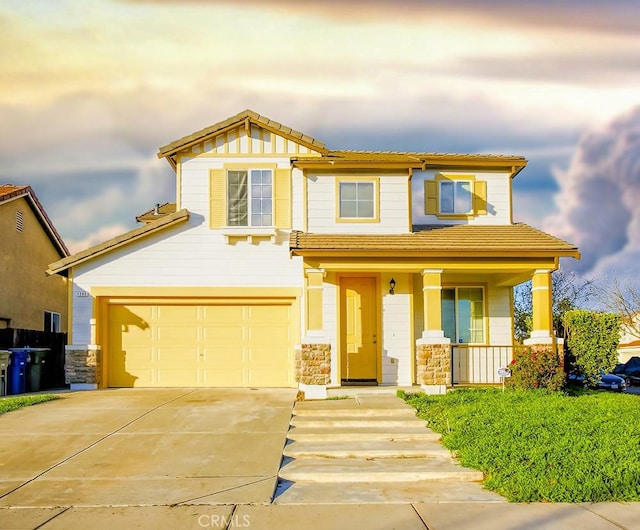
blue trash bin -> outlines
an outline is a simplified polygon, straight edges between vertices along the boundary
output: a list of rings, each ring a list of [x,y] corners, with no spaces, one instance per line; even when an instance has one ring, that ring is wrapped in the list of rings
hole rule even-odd
[[[11,352],[10,361],[8,383],[8,395],[14,395],[24,393],[26,390],[26,377],[29,352],[29,348],[10,348],[9,351]]]

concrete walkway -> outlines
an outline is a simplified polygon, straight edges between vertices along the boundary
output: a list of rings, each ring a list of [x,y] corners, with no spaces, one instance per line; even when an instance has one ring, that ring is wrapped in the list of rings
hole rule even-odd
[[[102,505],[169,505],[193,502],[201,504],[236,503],[269,503],[274,493],[286,433],[296,392],[292,389],[119,389],[61,394],[61,399],[0,415],[0,506],[25,507],[91,506]]]
[[[369,530],[547,530],[638,530],[640,526],[640,503],[560,504],[405,503],[395,504],[257,505],[198,505],[160,506],[109,506],[41,508],[0,508],[0,529],[24,529],[69,530],[85,528],[96,530],[129,529],[133,528],[218,529],[245,528],[253,530],[292,530],[307,529],[338,530],[361,528]]]
[[[406,483],[405,502],[379,491],[352,503],[370,485],[362,482],[350,482],[350,493],[343,482],[325,483],[315,496],[324,495],[326,503],[317,504],[311,496],[290,504],[271,503],[296,391],[290,390],[160,389],[130,389],[65,394],[60,400],[0,415],[0,529],[161,528],[341,529],[346,528],[456,530],[531,530],[598,529],[640,530],[640,503],[556,504],[515,504],[483,501],[465,502],[464,495],[448,501],[444,492],[436,502],[428,502]],[[310,427],[309,447],[288,447],[286,451],[300,450],[295,458],[314,458],[321,442]],[[380,455],[381,447],[361,438],[362,448]],[[335,438],[354,436],[352,430],[331,427]],[[397,436],[405,452],[413,428],[405,427],[408,437]],[[423,441],[433,443],[432,433]],[[339,458],[351,458],[349,450]],[[294,430],[303,435],[304,431],[298,426]],[[301,408],[322,407],[308,404]],[[283,500],[286,490],[276,500]],[[412,485],[419,488],[421,480]]]
[[[439,442],[440,436],[427,428],[424,421],[416,417],[414,409],[393,394],[358,392],[348,399],[300,402],[295,405],[282,466],[279,473],[280,481],[274,502],[278,504],[374,503],[423,502],[506,502],[501,496],[483,489],[481,483],[484,478],[482,472],[461,467],[445,447]]]

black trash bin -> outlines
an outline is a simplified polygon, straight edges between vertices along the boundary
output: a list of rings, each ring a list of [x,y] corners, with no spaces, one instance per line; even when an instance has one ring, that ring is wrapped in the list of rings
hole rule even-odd
[[[29,353],[28,348],[10,348],[11,355],[10,358],[8,385],[8,395],[14,395],[24,393],[26,390],[26,376]]]
[[[28,371],[28,382],[27,387],[30,392],[36,392],[40,391],[41,387],[42,376],[45,368],[45,364],[47,355],[50,350],[49,348],[27,348],[30,357],[30,361]]]
[[[6,350],[0,350],[0,396],[3,396],[7,395],[8,387],[8,374],[10,358],[11,352]]]

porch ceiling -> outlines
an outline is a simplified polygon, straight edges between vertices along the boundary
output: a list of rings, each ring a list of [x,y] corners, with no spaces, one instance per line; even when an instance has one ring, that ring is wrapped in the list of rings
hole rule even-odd
[[[353,273],[414,273],[419,274],[426,269],[443,270],[442,283],[464,283],[481,282],[499,286],[514,286],[530,279],[536,270],[555,270],[558,265],[557,259],[549,258],[435,258],[430,259],[399,256],[394,258],[384,257],[346,257],[324,256],[304,256],[305,267],[324,270],[328,272]]]

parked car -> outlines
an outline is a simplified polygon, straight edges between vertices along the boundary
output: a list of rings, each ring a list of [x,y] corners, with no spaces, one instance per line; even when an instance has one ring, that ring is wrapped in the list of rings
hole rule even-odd
[[[596,386],[596,388],[606,390],[621,392],[625,391],[627,387],[627,384],[624,378],[614,374],[605,374],[601,376],[601,377]]]
[[[595,386],[596,389],[607,390],[618,392],[624,392],[628,386],[624,378],[611,373],[604,374],[606,373],[601,372],[601,378]],[[567,377],[569,381],[586,386],[583,375],[575,372],[570,372]]]
[[[636,356],[630,358],[625,364],[619,364],[614,368],[613,373],[625,379],[627,386],[634,385],[640,385],[640,357]]]

